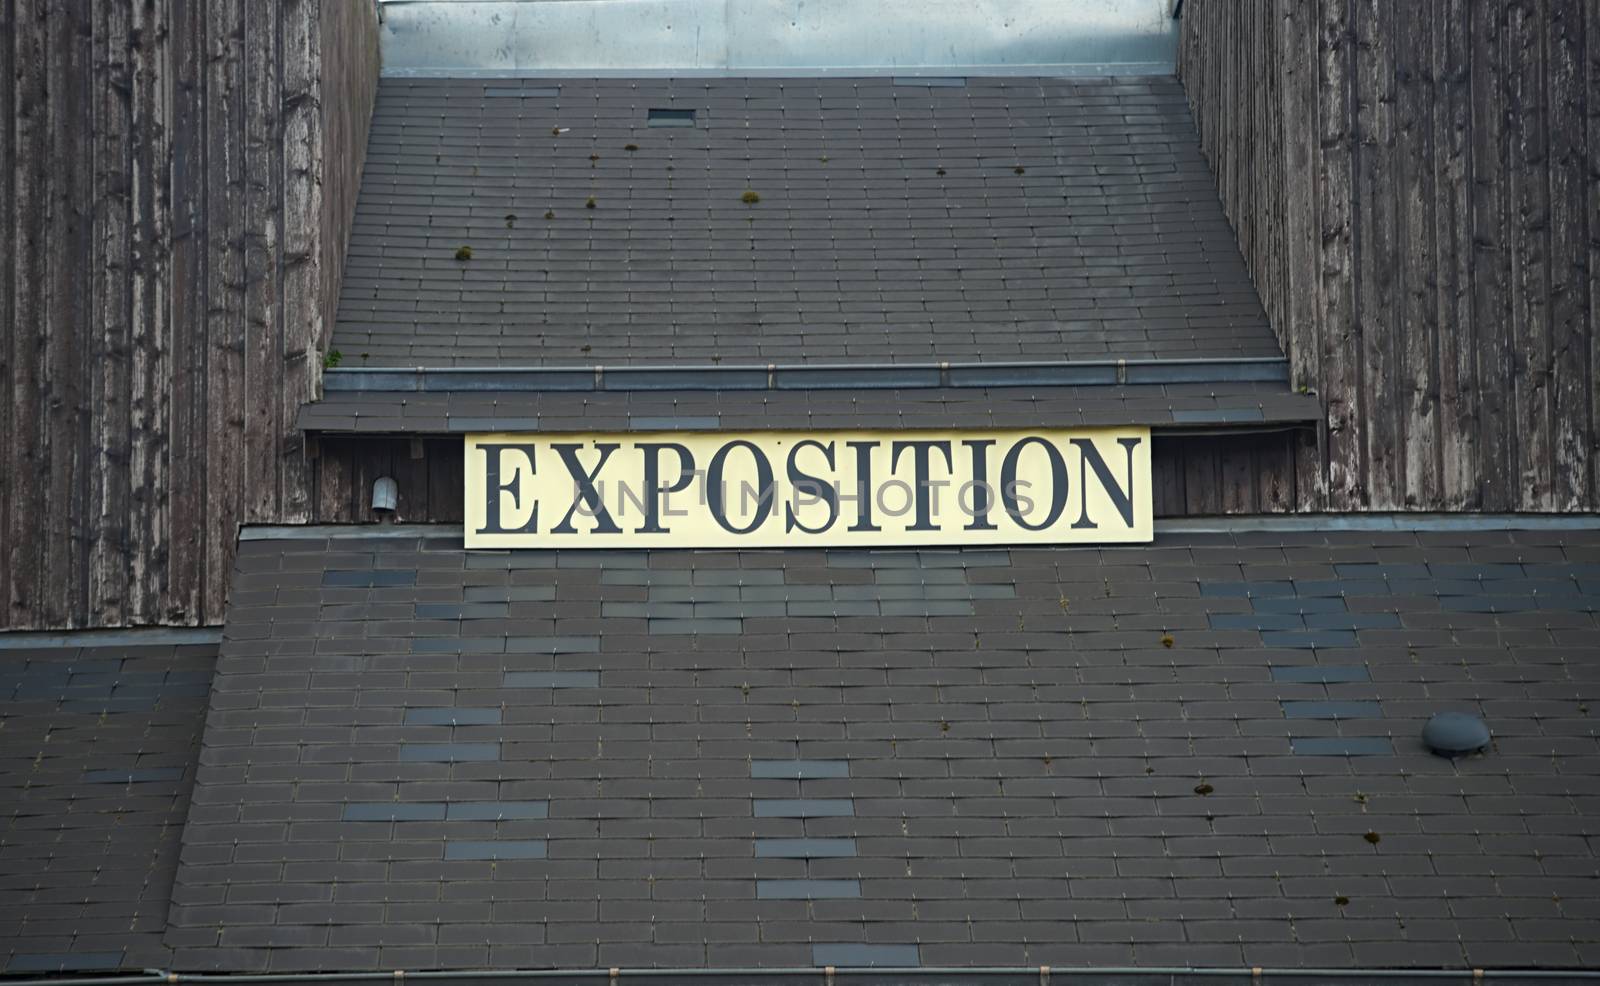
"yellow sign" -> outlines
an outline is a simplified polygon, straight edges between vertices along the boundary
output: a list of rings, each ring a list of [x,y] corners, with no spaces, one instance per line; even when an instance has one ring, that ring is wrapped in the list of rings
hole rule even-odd
[[[648,547],[719,548],[1147,542],[1153,538],[1149,429],[1096,428],[1075,430],[694,432],[591,434],[474,434],[465,439],[465,543],[468,548],[593,548]]]

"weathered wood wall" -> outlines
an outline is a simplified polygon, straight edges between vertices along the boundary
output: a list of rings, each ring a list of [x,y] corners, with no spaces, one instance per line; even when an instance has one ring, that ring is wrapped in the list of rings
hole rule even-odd
[[[292,417],[317,386],[378,74],[373,0],[0,0],[0,172],[9,184],[0,205],[0,465],[0,628],[218,622],[238,525],[243,521],[297,521],[310,517],[310,479]]]
[[[1297,462],[1299,509],[1597,510],[1596,366],[1600,291],[1600,1],[1587,0],[1190,0],[1183,5],[1180,70],[1227,213],[1299,383],[1317,390],[1328,409],[1317,444]]]

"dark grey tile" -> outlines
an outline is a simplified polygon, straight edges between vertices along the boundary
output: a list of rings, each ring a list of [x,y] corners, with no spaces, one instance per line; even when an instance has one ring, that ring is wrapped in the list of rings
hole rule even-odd
[[[918,945],[910,944],[877,944],[849,943],[831,944],[817,943],[812,946],[813,964],[822,967],[859,968],[864,967],[909,968],[918,966],[920,962]]]
[[[819,778],[843,778],[849,776],[849,762],[842,760],[753,760],[750,766],[751,778],[789,778],[796,779]]]
[[[545,840],[502,840],[488,841],[451,839],[444,843],[444,859],[449,860],[463,861],[470,860],[537,860],[547,858],[547,845]]]

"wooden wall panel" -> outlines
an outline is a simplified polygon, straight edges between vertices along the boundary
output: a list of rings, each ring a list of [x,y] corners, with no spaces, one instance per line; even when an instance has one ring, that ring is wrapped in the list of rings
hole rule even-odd
[[[1316,449],[1298,450],[1298,509],[1562,511],[1600,509],[1596,480],[1596,279],[1600,272],[1600,134],[1600,4],[1590,0],[1441,0],[1420,4],[1377,0],[1191,0],[1183,5],[1180,71],[1224,205],[1298,384],[1316,390],[1327,408]]]
[[[0,0],[0,165],[8,185],[0,200],[0,234],[10,246],[0,264],[0,604],[0,629],[219,622],[239,523],[309,520],[311,476],[293,414],[318,386],[377,81],[377,23],[373,0],[146,0],[127,4],[81,0]]]

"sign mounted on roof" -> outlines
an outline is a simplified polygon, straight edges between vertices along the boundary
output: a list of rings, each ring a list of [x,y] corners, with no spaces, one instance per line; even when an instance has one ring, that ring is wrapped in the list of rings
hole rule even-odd
[[[468,548],[721,548],[1149,542],[1153,537],[1149,431],[1146,427],[1058,430],[621,433],[613,434],[475,434],[465,438],[465,543]]]

